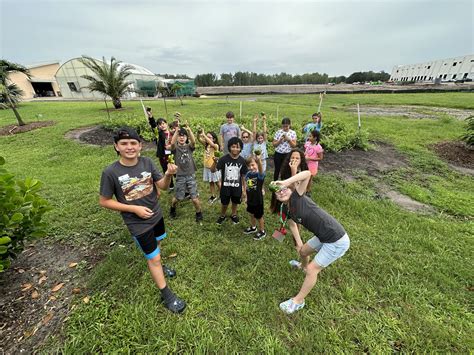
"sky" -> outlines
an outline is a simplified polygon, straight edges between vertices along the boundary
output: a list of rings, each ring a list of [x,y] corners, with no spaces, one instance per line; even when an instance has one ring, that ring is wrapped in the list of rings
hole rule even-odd
[[[223,73],[246,71],[269,74],[284,72],[294,74],[315,72],[326,73],[331,76],[348,75],[356,71],[392,71],[393,66],[474,54],[474,0],[404,0],[340,1],[336,0],[302,1],[247,1],[223,0],[219,1],[99,0],[0,0],[0,58],[25,65],[54,61],[62,62],[83,55],[99,58],[112,56],[121,61],[140,65],[156,73],[182,74]]]

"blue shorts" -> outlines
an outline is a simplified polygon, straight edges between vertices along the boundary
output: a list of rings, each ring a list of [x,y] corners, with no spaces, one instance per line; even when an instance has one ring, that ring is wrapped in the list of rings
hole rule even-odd
[[[321,243],[319,239],[315,236],[309,240],[308,240],[307,244],[318,253],[316,255],[313,261],[318,265],[323,268],[328,266],[335,261],[344,255],[350,246],[350,240],[346,232],[346,234],[335,242],[331,243]]]
[[[155,226],[146,232],[137,236],[133,237],[137,245],[142,251],[147,259],[151,259],[160,254],[160,250],[158,242],[165,238],[167,235],[165,231],[164,219],[162,217]]]

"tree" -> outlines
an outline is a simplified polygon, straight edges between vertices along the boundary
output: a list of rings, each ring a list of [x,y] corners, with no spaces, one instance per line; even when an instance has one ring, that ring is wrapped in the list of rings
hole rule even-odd
[[[131,84],[125,80],[131,73],[132,66],[127,64],[121,65],[122,61],[118,61],[112,56],[109,64],[104,61],[99,61],[93,58],[86,56],[78,59],[97,76],[87,75],[82,75],[82,77],[90,82],[86,88],[93,92],[99,92],[111,98],[114,106],[117,110],[122,107],[121,98],[128,90],[128,85]]]
[[[12,84],[8,78],[10,73],[19,72],[24,73],[28,78],[32,78],[31,77],[29,70],[25,67],[21,65],[14,63],[8,61],[0,58],[0,95],[3,101],[3,105],[12,109],[14,113],[18,123],[21,126],[25,125],[25,123],[22,119],[16,107],[16,104],[20,99],[23,93],[13,82]]]
[[[181,90],[184,89],[184,85],[180,83],[174,83],[169,90],[171,95],[177,96],[179,98],[181,105],[184,105],[182,99]]]

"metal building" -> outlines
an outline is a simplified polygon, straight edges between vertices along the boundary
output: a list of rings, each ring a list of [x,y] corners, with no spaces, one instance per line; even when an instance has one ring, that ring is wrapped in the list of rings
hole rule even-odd
[[[90,82],[81,76],[85,75],[95,76],[95,74],[80,61],[79,58],[74,58],[61,65],[57,71],[55,76],[61,92],[62,96],[69,99],[104,99],[103,94],[89,91],[86,87]],[[126,63],[121,63],[122,66],[127,64],[132,66],[131,74],[126,80],[130,83],[129,87],[130,91],[124,98],[130,98],[140,96],[154,96],[157,86],[161,83],[163,79],[159,77],[149,70],[138,65]],[[98,63],[103,61],[95,59]]]
[[[393,68],[391,75],[390,80],[396,82],[404,82],[408,81],[419,82],[433,82],[462,81],[470,81],[474,80],[474,54],[464,56],[415,64],[405,65],[398,65]]]

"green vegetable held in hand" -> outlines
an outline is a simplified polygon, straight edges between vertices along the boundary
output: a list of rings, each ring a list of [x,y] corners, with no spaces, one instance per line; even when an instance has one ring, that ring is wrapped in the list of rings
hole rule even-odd
[[[277,192],[281,190],[282,188],[281,186],[276,184],[273,182],[271,182],[269,186],[269,190],[272,192]]]
[[[174,155],[172,154],[171,153],[168,157],[168,164],[175,164]]]
[[[261,116],[265,116],[265,112],[261,112],[260,114]]]
[[[214,156],[218,158],[220,158],[222,156],[222,152],[217,150],[214,152]]]
[[[260,156],[262,152],[261,149],[255,149],[254,152],[254,154],[259,156],[259,154]]]

